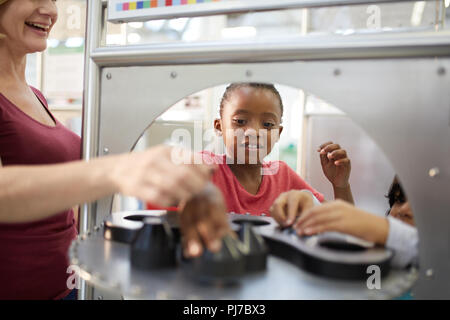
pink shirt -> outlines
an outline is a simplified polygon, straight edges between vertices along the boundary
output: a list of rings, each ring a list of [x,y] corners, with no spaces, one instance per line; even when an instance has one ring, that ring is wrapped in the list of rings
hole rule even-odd
[[[260,215],[264,213],[269,216],[269,209],[272,205],[275,199],[282,193],[291,190],[310,190],[320,202],[324,202],[324,196],[314,189],[283,161],[263,162],[263,175],[260,187],[256,195],[254,195],[245,190],[226,163],[226,155],[216,155],[208,151],[201,151],[204,162],[210,164],[214,163],[218,165],[218,169],[215,173],[212,180],[215,185],[221,190],[226,202],[228,211],[242,214],[249,213],[252,215]]]

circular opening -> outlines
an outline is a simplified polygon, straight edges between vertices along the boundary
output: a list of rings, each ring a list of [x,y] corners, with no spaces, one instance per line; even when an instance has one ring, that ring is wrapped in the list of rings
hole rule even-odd
[[[259,219],[255,218],[254,219],[250,218],[237,218],[239,219],[235,219],[231,222],[241,225],[247,223],[251,224],[254,226],[260,226],[269,225],[270,223],[264,220]]]
[[[147,215],[129,215],[131,216],[127,216],[123,218],[127,220],[143,222],[145,218],[149,218],[149,216]]]
[[[349,251],[354,252],[363,251],[367,249],[363,247],[356,244],[341,241],[331,240],[325,240],[319,242],[319,245],[328,249],[340,251]]]

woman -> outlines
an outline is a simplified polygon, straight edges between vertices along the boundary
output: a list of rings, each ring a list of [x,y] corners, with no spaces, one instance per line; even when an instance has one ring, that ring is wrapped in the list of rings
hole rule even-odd
[[[0,0],[0,212],[0,299],[56,299],[66,297],[70,292],[66,286],[68,261],[67,254],[70,243],[77,235],[72,207],[78,204],[92,201],[118,192],[162,206],[190,199],[204,189],[214,167],[203,165],[176,165],[170,160],[171,148],[160,146],[142,152],[104,157],[87,162],[79,160],[81,148],[80,138],[67,129],[53,117],[42,94],[27,84],[25,78],[26,54],[45,50],[48,36],[57,19],[56,0]],[[189,234],[194,237],[192,255],[199,254],[198,242],[204,233],[196,230],[200,220],[203,227],[221,232],[208,233],[203,239],[207,245],[216,243],[225,227],[224,218],[205,214],[195,219],[195,209],[182,228],[189,231],[186,239],[187,251],[190,252]]]

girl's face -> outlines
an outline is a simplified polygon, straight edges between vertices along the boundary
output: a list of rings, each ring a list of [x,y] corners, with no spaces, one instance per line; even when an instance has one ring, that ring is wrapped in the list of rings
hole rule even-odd
[[[0,6],[0,34],[6,35],[6,39],[0,40],[0,46],[8,46],[9,49],[17,54],[24,54],[43,51],[47,48],[47,39],[50,32],[57,19],[57,13],[56,0],[10,0]]]
[[[413,214],[408,201],[404,202],[397,202],[399,201],[395,202],[390,210],[390,215],[412,226],[415,226],[415,223]]]
[[[276,95],[268,89],[256,88],[245,86],[233,90],[229,98],[224,105],[222,111],[221,119],[216,119],[214,125],[216,130],[222,134],[228,157],[234,160],[234,164],[260,164],[266,155],[270,153],[274,145],[278,140],[283,128],[280,126],[282,114],[280,103]]]

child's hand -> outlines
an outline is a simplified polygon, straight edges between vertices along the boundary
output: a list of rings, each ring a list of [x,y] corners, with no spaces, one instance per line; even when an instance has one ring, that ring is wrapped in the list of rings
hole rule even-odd
[[[334,188],[347,188],[349,185],[349,180],[351,168],[350,160],[347,156],[347,152],[338,145],[340,144],[335,144],[332,142],[328,142],[323,144],[319,147],[317,151],[320,152],[320,158],[323,171],[328,180],[331,182]]]
[[[221,192],[210,182],[205,189],[185,203],[181,205],[182,209],[180,216],[180,227],[183,239],[183,249],[185,257],[193,257],[200,256],[203,251],[203,242],[210,251],[217,252],[221,247],[221,241],[223,236],[231,231],[226,214],[226,207]]]
[[[299,235],[311,235],[328,231],[334,231],[352,235],[381,245],[385,244],[388,236],[389,228],[389,223],[387,219],[366,212],[342,200],[331,201],[320,206],[316,206],[308,210],[299,218],[294,227]]]
[[[274,202],[270,209],[270,213],[273,218],[283,227],[287,227],[292,225],[297,217],[299,215],[306,210],[311,208],[314,206],[314,202],[312,196],[309,192],[305,191],[297,190],[292,190],[280,194]]]

